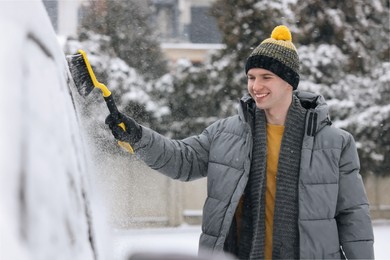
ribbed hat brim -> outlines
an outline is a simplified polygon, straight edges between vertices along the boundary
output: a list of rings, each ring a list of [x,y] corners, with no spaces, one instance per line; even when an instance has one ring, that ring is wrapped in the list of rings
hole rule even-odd
[[[292,86],[295,91],[298,87],[300,76],[299,78],[299,74],[278,60],[271,57],[266,56],[262,55],[255,55],[249,57],[246,62],[245,69],[246,75],[251,68],[262,68],[268,70],[272,72],[281,78]]]

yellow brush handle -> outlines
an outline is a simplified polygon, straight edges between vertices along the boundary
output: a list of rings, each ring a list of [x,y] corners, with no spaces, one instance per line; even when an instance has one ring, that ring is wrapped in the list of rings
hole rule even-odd
[[[133,154],[134,154],[134,151],[130,144],[126,142],[118,141],[118,144],[130,153]],[[125,132],[126,130],[126,128],[124,123],[123,122],[118,125],[121,127]]]

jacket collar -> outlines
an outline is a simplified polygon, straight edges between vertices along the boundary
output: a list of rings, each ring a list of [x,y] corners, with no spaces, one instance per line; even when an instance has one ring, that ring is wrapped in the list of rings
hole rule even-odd
[[[329,110],[328,106],[325,101],[324,97],[321,95],[303,91],[294,91],[293,94],[295,96],[299,99],[300,103],[307,111],[306,129],[305,133],[310,136],[313,136],[324,127],[327,125],[331,125],[332,123],[329,116]],[[242,120],[249,123],[254,115],[254,111],[256,108],[255,102],[251,96],[247,93],[240,99],[240,103],[238,107],[238,113],[241,119]]]
[[[308,92],[300,91],[294,91],[294,95],[299,99],[302,106],[307,110],[306,127],[306,131],[305,133],[309,136],[313,136],[324,127],[327,125],[331,125],[332,123],[329,116],[329,110],[328,106],[325,101],[324,96]]]
[[[244,95],[240,100],[238,108],[238,114],[242,121],[249,123],[249,122],[253,122],[254,111],[256,107],[255,102],[251,96],[248,93]]]

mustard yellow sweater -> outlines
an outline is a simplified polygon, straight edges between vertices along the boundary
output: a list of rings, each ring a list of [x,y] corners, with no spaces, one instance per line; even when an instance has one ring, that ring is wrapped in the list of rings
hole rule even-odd
[[[265,211],[265,246],[264,253],[265,259],[272,259],[272,245],[273,231],[274,209],[275,202],[276,184],[276,177],[277,173],[280,148],[281,143],[284,131],[284,126],[267,124],[267,166],[266,171],[267,175],[266,182],[266,187],[265,202],[266,206]]]

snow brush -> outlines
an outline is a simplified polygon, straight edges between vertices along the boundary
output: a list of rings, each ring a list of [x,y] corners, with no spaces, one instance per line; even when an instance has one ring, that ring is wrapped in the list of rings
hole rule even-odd
[[[71,74],[75,83],[77,89],[81,96],[85,97],[91,93],[94,88],[99,88],[102,92],[105,101],[110,112],[114,117],[118,117],[119,113],[118,109],[112,96],[112,94],[106,86],[98,81],[88,60],[86,53],[82,50],[78,50],[78,53],[71,55],[67,55],[67,60]],[[118,141],[119,145],[132,154],[134,154],[134,151],[130,144],[126,142]],[[126,132],[126,125],[122,122],[118,125]]]

